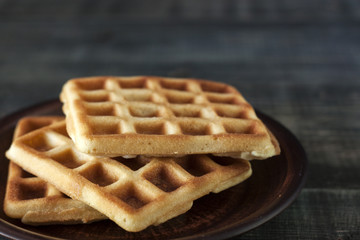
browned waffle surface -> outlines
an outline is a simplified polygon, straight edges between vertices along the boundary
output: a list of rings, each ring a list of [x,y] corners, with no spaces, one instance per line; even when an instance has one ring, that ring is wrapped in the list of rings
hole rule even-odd
[[[61,95],[61,99],[64,103],[68,132],[78,148],[83,152],[109,156],[119,155],[124,156],[146,155],[155,156],[166,156],[211,153],[248,159],[264,159],[279,153],[279,147],[276,139],[272,138],[262,121],[258,119],[253,108],[236,89],[226,84],[203,80],[187,79],[176,79],[138,76],[140,77],[100,77],[82,78],[70,80],[64,85]]]
[[[35,225],[46,224],[56,224],[85,223],[107,218],[105,216],[87,205],[77,200],[73,200],[62,193],[50,184],[39,178],[25,171],[13,162],[9,162],[8,178],[4,203],[4,210],[7,215],[13,218],[21,218],[23,223]],[[15,130],[14,139],[27,133],[55,122],[63,120],[63,117],[28,117],[20,120]]]
[[[7,157],[28,171],[38,176],[52,184],[61,191],[75,199],[80,200],[104,214],[126,230],[131,231],[139,231],[151,225],[156,225],[185,212],[192,206],[193,201],[211,192],[219,192],[243,181],[251,175],[251,168],[249,162],[244,160],[222,157],[216,157],[209,155],[192,155],[176,158],[137,157],[133,159],[102,157],[82,153],[76,148],[66,132],[65,122],[63,121],[32,132],[16,139],[7,153]]]

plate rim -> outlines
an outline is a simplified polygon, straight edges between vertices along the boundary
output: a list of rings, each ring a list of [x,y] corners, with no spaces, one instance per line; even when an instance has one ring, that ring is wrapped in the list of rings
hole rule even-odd
[[[297,174],[298,183],[295,188],[288,188],[286,194],[289,196],[286,198],[282,197],[278,202],[257,220],[253,220],[243,224],[241,229],[237,228],[235,223],[234,225],[227,228],[226,227],[226,231],[218,231],[213,234],[209,239],[222,239],[227,238],[241,234],[243,234],[258,227],[267,222],[278,215],[291,205],[294,202],[301,192],[307,180],[308,172],[308,159],[304,148],[298,138],[286,127],[278,121],[274,119],[268,115],[255,108],[256,113],[261,120],[268,122],[272,122],[271,125],[276,125],[284,130],[288,136],[290,136],[297,146],[301,156],[300,158],[303,160],[301,166],[301,174]],[[295,179],[291,182],[294,183]]]
[[[265,122],[271,122],[271,124],[285,132],[295,143],[301,156],[301,174],[298,174],[297,178],[294,178],[291,183],[297,183],[294,188],[288,188],[286,192],[287,198],[283,197],[270,208],[261,217],[242,224],[241,229],[236,222],[229,226],[204,233],[206,234],[198,233],[194,235],[175,238],[179,240],[202,239],[206,236],[206,239],[221,239],[228,238],[243,234],[260,226],[278,215],[292,204],[299,195],[306,182],[308,173],[308,159],[304,148],[298,138],[285,126],[265,113],[255,108],[256,113],[261,120]],[[27,107],[21,108],[0,118],[0,132],[2,132],[9,128],[13,127],[20,118],[31,115],[37,110],[37,115],[42,116],[39,112],[48,110],[54,108],[54,106],[62,104],[58,99],[50,99],[33,104]],[[28,230],[8,222],[0,217],[0,237],[23,239],[64,239],[46,235]]]

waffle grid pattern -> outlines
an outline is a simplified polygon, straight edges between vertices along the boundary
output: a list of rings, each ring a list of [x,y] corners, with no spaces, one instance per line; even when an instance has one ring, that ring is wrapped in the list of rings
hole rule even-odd
[[[249,161],[203,155],[195,155],[178,158],[153,158],[139,157],[130,160],[119,157],[115,158],[103,157],[98,157],[80,152],[75,148],[72,141],[68,136],[66,132],[65,122],[57,123],[19,139],[14,143],[8,152],[8,157],[30,171],[48,181],[73,198],[83,201],[106,215],[120,226],[129,231],[139,231],[150,225],[161,223],[188,210],[194,200],[212,191],[219,192],[244,180],[252,174]],[[29,161],[21,161],[16,151],[19,151],[28,156]],[[43,166],[49,169],[53,169],[53,173],[45,172],[31,166]],[[58,178],[64,179],[69,178],[69,182],[57,181]]]
[[[73,200],[58,190],[52,185],[41,179],[27,172],[13,162],[9,162],[8,178],[4,203],[4,209],[7,215],[16,218],[21,218],[24,223],[35,225],[42,224],[71,222],[69,223],[84,222],[91,222],[97,220],[105,219],[104,215],[82,203],[78,201]],[[49,125],[55,122],[64,120],[64,117],[28,117],[20,120],[15,130],[14,139],[27,133]],[[73,214],[69,214],[70,209]],[[51,208],[53,206],[57,207]]]
[[[39,178],[30,174],[23,170],[13,163],[10,163],[12,166],[8,168],[12,169],[10,174],[12,179],[10,184],[17,188],[12,190],[11,199],[15,201],[25,201],[35,199],[45,198],[58,197],[67,197],[51,185],[47,183]]]
[[[119,134],[130,133],[164,135],[176,134],[193,135],[205,135],[230,133],[239,133],[252,134],[259,133],[257,128],[253,127],[257,122],[255,115],[251,107],[236,90],[231,87],[220,84],[214,86],[205,82],[151,78],[105,78],[95,84],[85,81],[77,82],[76,86],[80,90],[78,96],[83,102],[83,106],[90,123],[89,133],[96,135]],[[109,120],[112,124],[103,124],[103,116],[112,116],[116,118]],[[187,118],[191,118],[191,127]],[[119,117],[121,120],[119,125]]]
[[[265,159],[278,153],[278,144],[271,136],[264,124],[257,117],[252,107],[235,88],[225,84],[202,80],[186,79],[174,79],[154,77],[94,77],[69,80],[64,86],[60,96],[64,104],[63,108],[66,118],[68,131],[79,150],[87,153],[110,156],[125,155],[134,156],[138,155],[157,156],[166,156],[210,153],[247,159]]]
[[[47,183],[39,178],[25,171],[18,166],[14,163],[10,161],[9,170],[9,175],[8,184],[11,184],[11,188],[7,189],[11,190],[9,198],[16,203],[20,201],[50,197],[56,196],[60,197],[64,196],[63,194],[51,185]],[[19,137],[27,133],[55,122],[64,119],[61,117],[47,117],[38,121],[32,118],[22,119],[19,123],[14,134],[14,138]]]

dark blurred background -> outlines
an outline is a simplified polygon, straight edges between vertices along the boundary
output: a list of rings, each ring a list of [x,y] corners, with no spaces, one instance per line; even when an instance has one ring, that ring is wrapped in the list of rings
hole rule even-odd
[[[15,110],[13,106],[23,107],[45,99],[57,97],[63,83],[69,78],[93,75],[152,75],[206,78],[235,84],[253,104],[266,108],[271,104],[275,94],[281,106],[290,98],[297,98],[300,104],[309,104],[306,100],[318,105],[328,95],[338,96],[332,91],[345,91],[341,99],[329,98],[332,105],[341,100],[349,105],[360,98],[353,85],[358,86],[360,42],[359,20],[360,16],[360,2],[355,0],[339,1],[341,0],[271,1],[266,0],[220,1],[197,0],[192,1],[84,1],[0,0],[0,46],[1,116]],[[345,82],[347,86],[335,87],[341,85]],[[263,98],[266,102],[257,102]]]
[[[297,201],[280,215],[265,225],[243,236],[247,239],[276,239],[280,236],[286,239],[355,239],[359,237],[360,215],[360,149],[360,79],[360,0],[275,0],[211,1],[207,0],[97,1],[86,1],[0,0],[0,117],[42,101],[57,98],[65,81],[71,78],[96,75],[152,75],[202,78],[229,83],[237,87],[254,106],[284,124],[299,138],[307,152],[310,164],[308,181]]]

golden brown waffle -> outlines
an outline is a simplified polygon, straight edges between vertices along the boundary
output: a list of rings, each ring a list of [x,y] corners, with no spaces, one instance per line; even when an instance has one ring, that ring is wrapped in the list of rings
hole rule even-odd
[[[60,224],[86,223],[98,220],[107,218],[102,214],[80,201],[73,200],[57,190],[54,186],[27,172],[11,161],[9,164],[8,178],[4,203],[4,211],[9,217],[16,218],[21,218],[23,223],[35,225],[48,224]],[[46,126],[58,121],[64,120],[64,117],[27,117],[19,121],[14,134],[14,139],[36,129]]]
[[[106,215],[124,229],[130,231],[139,231],[151,225],[156,225],[185,212],[191,208],[193,201],[211,192],[219,192],[243,181],[251,175],[251,168],[249,162],[244,160],[222,157],[216,157],[209,155],[192,155],[179,158],[157,158],[139,157],[132,159],[101,157],[82,153],[76,148],[66,132],[65,122],[63,121],[35,131],[16,139],[7,153],[7,157],[29,172],[40,177],[71,197],[82,201]]]
[[[245,159],[264,159],[280,153],[279,145],[256,115],[252,107],[235,88],[225,84],[202,80],[188,79],[174,79],[154,77],[94,77],[69,80],[64,86],[61,95],[61,100],[65,103],[63,109],[66,116],[67,126],[69,134],[81,151],[98,155],[115,156],[126,156],[130,157],[138,155],[161,156],[167,156],[211,153],[224,156],[230,156]]]

